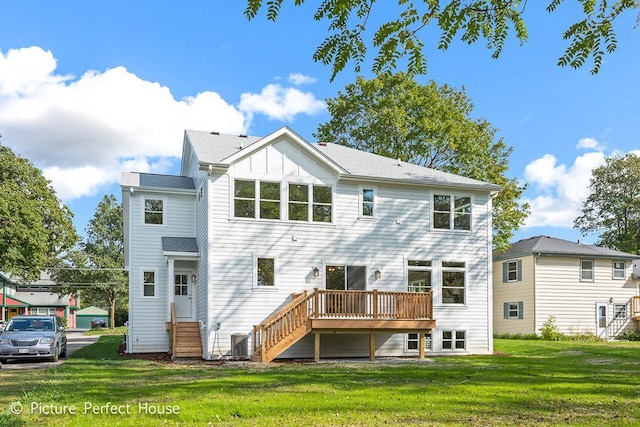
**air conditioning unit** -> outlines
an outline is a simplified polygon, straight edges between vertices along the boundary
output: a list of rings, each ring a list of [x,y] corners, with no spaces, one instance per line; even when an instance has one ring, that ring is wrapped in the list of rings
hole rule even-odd
[[[248,359],[248,334],[231,334],[231,357],[239,359]]]

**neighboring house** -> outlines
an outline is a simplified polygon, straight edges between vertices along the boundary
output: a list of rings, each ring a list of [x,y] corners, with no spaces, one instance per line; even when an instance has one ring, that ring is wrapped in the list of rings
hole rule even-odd
[[[28,283],[23,283],[16,278],[4,273],[0,273],[0,320],[7,320],[14,316],[26,314],[41,315],[56,315],[65,319],[67,327],[76,328],[76,313],[80,305],[78,297],[68,295],[59,295],[55,289],[56,284],[51,279],[49,274],[41,271],[40,280]]]
[[[640,321],[639,270],[634,273],[634,264],[640,256],[596,246],[582,244],[545,236],[538,236],[516,242],[505,253],[494,256],[493,271],[494,330],[495,334],[537,334],[542,326],[551,316],[555,317],[555,324],[562,333],[571,334],[590,332],[607,339],[616,337],[625,331],[638,329],[636,321]]]
[[[126,268],[129,272],[130,308],[126,344],[128,353],[171,351],[175,356],[188,355],[211,359],[237,357],[268,361],[275,357],[298,358],[424,355],[424,350],[436,354],[492,354],[491,269],[492,230],[491,225],[492,199],[500,188],[494,185],[329,143],[311,144],[286,127],[263,138],[219,134],[214,132],[185,131],[180,176],[122,173]],[[180,341],[192,336],[182,352]]]

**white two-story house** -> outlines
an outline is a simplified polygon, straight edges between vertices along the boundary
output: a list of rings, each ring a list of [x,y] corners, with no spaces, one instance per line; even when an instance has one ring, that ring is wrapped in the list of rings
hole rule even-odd
[[[269,361],[276,357],[293,358],[403,356],[431,354],[492,354],[492,199],[499,190],[498,186],[329,143],[311,144],[287,127],[261,138],[189,130],[185,132],[180,176],[122,173],[126,265],[130,280],[130,314],[126,342],[127,352],[170,352],[175,356],[198,356],[204,359],[241,358]]]

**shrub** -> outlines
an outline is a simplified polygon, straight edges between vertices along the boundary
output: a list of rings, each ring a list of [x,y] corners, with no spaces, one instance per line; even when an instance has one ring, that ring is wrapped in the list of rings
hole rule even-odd
[[[559,341],[564,338],[562,334],[555,323],[555,316],[549,316],[547,320],[543,324],[539,330],[540,334],[542,340],[553,341]]]
[[[640,330],[635,330],[637,331],[627,331],[617,337],[616,339],[621,340],[636,341],[640,341]]]
[[[505,333],[501,334],[494,334],[494,338],[499,339],[508,339],[529,340],[539,340],[540,338],[539,336],[534,333],[525,334],[519,333]]]

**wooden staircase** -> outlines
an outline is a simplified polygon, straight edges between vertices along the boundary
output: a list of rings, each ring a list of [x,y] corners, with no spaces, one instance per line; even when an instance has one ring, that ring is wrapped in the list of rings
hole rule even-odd
[[[177,321],[175,314],[175,305],[172,304],[171,311],[171,322],[167,322],[167,329],[169,333],[170,348],[169,352],[172,358],[202,358],[202,342],[200,332],[200,326],[199,322],[188,321],[184,322]]]
[[[375,356],[375,333],[402,333],[417,332],[423,340],[425,333],[436,327],[432,315],[432,292],[381,292],[376,290],[368,291],[342,291],[314,289],[311,293],[292,294],[292,301],[287,304],[259,325],[253,327],[253,350],[251,361],[270,362],[291,346],[310,333],[315,333],[315,359],[320,360],[320,334],[350,333],[355,334],[369,333],[370,338],[370,357],[372,361]]]

